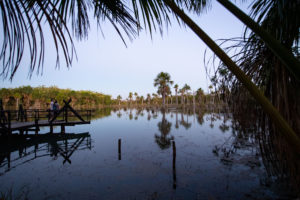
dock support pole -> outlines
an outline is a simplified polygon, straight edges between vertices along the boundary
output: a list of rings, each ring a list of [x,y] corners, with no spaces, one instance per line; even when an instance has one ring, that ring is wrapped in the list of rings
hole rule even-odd
[[[39,130],[38,119],[35,119],[35,134],[37,135]]]
[[[68,122],[68,110],[66,106],[65,111],[65,121]]]
[[[10,136],[12,134],[11,127],[11,113],[12,112],[8,111],[8,131]]]
[[[65,126],[63,125],[61,125],[61,133],[64,134],[65,132]]]
[[[53,126],[54,125],[50,124],[50,134],[53,134]]]

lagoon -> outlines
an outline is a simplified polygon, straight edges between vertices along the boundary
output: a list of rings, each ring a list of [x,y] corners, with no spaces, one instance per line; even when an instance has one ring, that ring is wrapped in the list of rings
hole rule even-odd
[[[170,109],[166,111],[134,109],[107,109],[98,111],[91,124],[66,128],[67,133],[79,133],[88,132],[90,136],[63,141],[48,142],[9,153],[9,158],[1,151],[0,180],[0,190],[3,196],[24,199],[24,197],[31,199],[265,199],[288,198],[290,194],[286,193],[281,184],[274,181],[265,168],[258,143],[254,133],[241,134],[229,113],[218,111],[207,112],[193,109],[182,110]],[[53,132],[59,132],[61,128],[57,127]],[[41,129],[42,133],[47,133],[48,129]]]

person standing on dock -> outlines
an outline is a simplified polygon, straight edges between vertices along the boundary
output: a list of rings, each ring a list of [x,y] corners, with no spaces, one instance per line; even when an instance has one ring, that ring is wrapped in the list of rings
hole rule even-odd
[[[54,102],[53,98],[51,98],[50,107],[50,111],[53,111],[54,109]]]
[[[54,113],[53,114],[54,110],[54,101],[52,97],[51,99],[50,106],[49,119],[47,120],[49,120],[53,117]]]
[[[59,109],[59,105],[57,101],[58,100],[55,100],[53,108],[54,109],[54,113],[58,113]]]
[[[21,98],[21,103],[19,104],[18,115],[17,121],[19,121],[19,119],[22,123],[25,118],[23,106],[24,97]]]

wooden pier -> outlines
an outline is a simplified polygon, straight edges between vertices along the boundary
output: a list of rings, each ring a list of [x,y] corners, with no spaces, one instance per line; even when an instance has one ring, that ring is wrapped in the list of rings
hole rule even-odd
[[[61,133],[65,133],[65,126],[73,126],[83,124],[90,124],[91,114],[91,110],[75,110],[70,106],[71,98],[68,102],[64,100],[64,105],[61,109],[57,111],[43,110],[37,109],[23,110],[22,108],[18,110],[3,110],[0,106],[0,136],[9,136],[13,134],[13,132],[17,132],[21,135],[28,134],[28,132],[33,131],[37,135],[40,130],[40,127],[50,127],[49,134],[53,133],[53,126],[61,126]]]

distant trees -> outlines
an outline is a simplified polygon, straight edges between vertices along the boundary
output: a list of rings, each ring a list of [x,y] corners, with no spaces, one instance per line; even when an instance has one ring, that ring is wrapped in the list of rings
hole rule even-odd
[[[24,86],[16,88],[9,88],[11,89],[4,88],[0,89],[0,97],[3,101],[3,105],[12,106],[16,106],[10,108],[17,108],[18,104],[22,103],[26,107],[46,107],[49,103],[51,98],[55,98],[60,104],[63,104],[63,100],[67,99],[72,98],[72,106],[91,106],[108,105],[112,104],[112,100],[110,95],[107,95],[100,93],[89,91],[81,90],[83,91],[76,91],[69,89],[60,89],[54,86],[50,87],[41,86],[39,87]]]
[[[117,97],[117,98],[119,106],[120,106],[120,102],[122,98],[119,94]]]
[[[151,101],[151,96],[148,92],[147,97],[147,104],[150,105]]]
[[[37,87],[25,86],[9,89],[5,88],[0,89],[0,97],[3,101],[4,108],[14,109],[18,109],[19,104],[21,104],[26,108],[32,107],[33,108],[44,108],[49,106],[50,98],[55,98],[62,105],[64,100],[72,98],[71,106],[80,107],[96,108],[99,106],[119,105],[120,107],[122,103],[122,98],[120,94],[113,100],[110,95],[84,90],[78,91],[67,89],[61,89],[54,86],[49,87],[41,86]],[[189,102],[186,100],[194,98],[188,92],[192,88],[186,84],[178,91],[179,85],[177,84],[173,87],[175,90],[175,95],[171,96],[171,83],[174,83],[170,79],[170,75],[165,76],[165,74],[157,79],[157,83],[162,83],[158,85],[158,93],[153,93],[152,96],[149,92],[145,98],[142,94],[139,96],[137,92],[129,92],[128,99],[125,100],[132,106],[133,96],[135,97],[135,106],[142,106],[146,105],[150,106],[151,104],[158,105],[162,103],[169,104],[176,103],[177,106],[179,103],[178,94],[182,96],[181,104],[183,105]],[[206,96],[201,88],[197,90],[195,98],[200,103],[206,98]],[[164,80],[160,80],[161,77]]]
[[[198,98],[198,103],[201,104],[203,102],[204,92],[202,89],[203,88],[199,88],[196,92],[196,98]]]
[[[187,103],[189,102],[188,99],[188,93],[190,89],[191,91],[191,87],[189,85],[185,84],[182,89],[183,90],[183,94],[185,95]]]
[[[131,105],[133,95],[132,92],[129,92],[129,96],[128,96],[130,103],[130,107]]]
[[[140,96],[141,104],[143,107],[144,97],[144,96]]]
[[[138,101],[138,97],[139,97],[137,92],[134,93],[136,104],[137,106]]]

